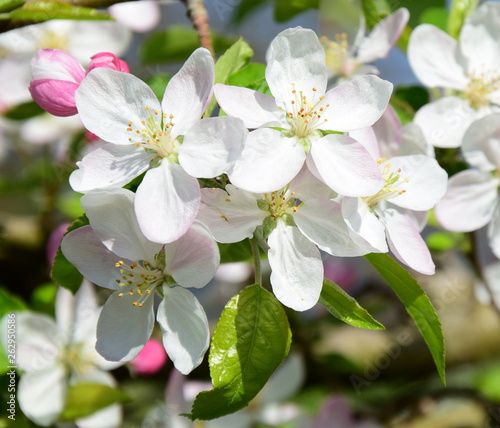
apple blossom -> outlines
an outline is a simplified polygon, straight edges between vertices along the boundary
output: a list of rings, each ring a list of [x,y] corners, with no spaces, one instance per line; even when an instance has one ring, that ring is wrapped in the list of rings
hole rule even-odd
[[[87,278],[98,285],[115,290],[104,305],[97,327],[97,337],[96,350],[109,361],[128,361],[137,356],[150,337],[154,326],[154,298],[156,294],[164,298],[158,307],[157,318],[163,333],[163,343],[169,357],[179,371],[186,374],[200,364],[209,343],[208,323],[204,310],[196,298],[186,287],[202,288],[214,275],[219,262],[219,252],[216,244],[202,225],[194,223],[182,237],[173,243],[161,244],[148,240],[140,230],[134,211],[134,193],[124,189],[116,189],[112,191],[99,191],[88,193],[82,197],[82,205],[89,219],[90,225],[79,228],[67,234],[62,241],[61,248],[67,259]]]
[[[85,280],[74,297],[67,289],[59,288],[56,300],[56,321],[45,315],[28,311],[15,313],[18,334],[17,347],[17,366],[24,371],[19,384],[18,398],[21,409],[29,419],[42,426],[52,425],[64,409],[68,387],[81,383],[99,383],[109,386],[114,386],[115,382],[112,376],[105,372],[121,365],[104,360],[95,350],[97,320],[101,309],[97,304],[93,286]],[[79,427],[117,427],[121,425],[121,408],[117,405],[111,405],[89,416],[76,421]],[[3,331],[8,331],[5,327],[7,317],[3,317]]]
[[[280,190],[264,194],[252,193],[236,188],[233,184],[226,185],[226,191],[219,189],[202,189],[202,202],[198,218],[207,225],[216,240],[223,243],[237,242],[253,236],[257,227],[261,227],[269,248],[268,256],[271,269],[271,282],[275,296],[285,305],[299,311],[307,310],[317,303],[323,284],[323,265],[319,249],[338,256],[359,256],[376,250],[364,240],[346,226],[342,217],[340,204],[330,199],[334,194],[326,185],[314,177],[305,166],[291,183]]]
[[[498,53],[500,46],[500,4],[495,2],[485,2],[468,17],[461,30],[458,41],[434,26],[427,24],[420,25],[412,32],[408,49],[408,58],[415,73],[422,83],[429,87],[445,88],[454,91],[456,95],[446,96],[422,107],[415,116],[415,122],[420,125],[427,139],[436,147],[458,147],[467,128],[473,121],[495,111],[500,111],[500,64]]]
[[[74,190],[84,193],[97,189],[121,187],[146,171],[145,176],[136,193],[135,208],[142,231],[152,241],[163,243],[174,241],[189,229],[197,213],[200,200],[200,188],[196,178],[212,178],[230,170],[232,164],[241,151],[246,133],[242,123],[238,119],[225,117],[200,119],[211,97],[214,78],[214,62],[208,50],[199,47],[190,57],[181,69],[169,82],[161,105],[152,91],[146,84],[134,76],[108,69],[96,69],[89,73],[76,92],[76,104],[85,128],[109,143],[85,156],[71,176],[70,183]]]
[[[469,232],[488,225],[488,237],[493,253],[500,258],[500,199],[499,195],[500,179],[500,113],[486,116],[472,123],[464,135],[462,150],[465,159],[474,168],[457,173],[450,178],[447,193],[436,207],[436,216],[441,225],[446,229],[454,231]]]
[[[326,53],[326,62],[329,78],[344,78],[348,79],[360,74],[378,74],[377,67],[368,65],[378,59],[385,58],[397,41],[409,19],[409,11],[405,8],[401,8],[388,16],[375,25],[369,35],[365,35],[366,29],[364,14],[360,14],[358,30],[353,40],[349,40],[349,35],[343,32],[334,34],[331,38],[327,37],[332,34],[334,29],[331,21],[320,18],[320,28],[323,35],[320,39]]]
[[[352,138],[338,133],[370,126],[379,118],[387,106],[393,85],[374,76],[361,76],[326,92],[327,76],[325,53],[313,31],[299,27],[282,31],[273,41],[269,49],[266,79],[274,98],[249,89],[218,84],[214,88],[216,97],[222,109],[230,116],[241,118],[247,128],[259,128],[249,133],[245,146],[233,169],[227,173],[232,183],[239,188],[258,193],[275,191],[285,186],[298,174],[306,160],[309,166],[337,193],[353,196],[366,196],[377,192],[384,183],[375,163],[364,147]]]

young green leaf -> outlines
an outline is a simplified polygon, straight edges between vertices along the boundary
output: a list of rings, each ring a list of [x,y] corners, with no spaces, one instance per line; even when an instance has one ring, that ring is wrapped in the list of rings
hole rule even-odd
[[[52,269],[51,274],[52,279],[59,285],[70,290],[73,294],[77,292],[81,284],[83,277],[80,273],[66,258],[63,254],[60,248],[59,248],[56,255]],[[68,228],[67,233],[78,228],[89,224],[88,219],[85,214],[75,220]]]
[[[458,38],[462,27],[465,22],[466,18],[475,10],[478,4],[478,0],[453,0],[448,18],[447,26],[447,30],[450,35],[455,38]]]
[[[274,17],[277,22],[285,22],[291,19],[297,15],[309,9],[319,9],[319,0],[275,0],[275,4]]]
[[[25,2],[24,0],[0,0],[0,13],[8,12],[12,10],[22,6]]]
[[[200,393],[193,404],[191,418],[206,420],[217,418],[234,412],[246,406],[256,396],[279,365],[283,362],[289,351],[291,340],[291,333],[285,311],[274,295],[257,285],[253,285],[246,288],[228,302],[220,318],[212,339],[209,360],[210,369],[214,390]]]
[[[84,383],[86,384],[77,384],[70,387],[67,396],[66,406],[59,418],[62,421],[72,421],[92,414],[114,403],[130,401],[130,399],[126,394],[119,390],[102,384]]]
[[[266,66],[263,64],[251,62],[240,70],[232,74],[226,83],[230,85],[244,87],[270,95],[271,95],[267,82],[265,79],[265,74]]]
[[[445,344],[440,322],[432,303],[413,277],[399,264],[386,254],[379,254],[374,253],[364,256],[386,281],[401,301],[412,318],[423,337],[430,351],[438,371],[442,383],[445,384]]]
[[[356,300],[349,295],[339,286],[328,279],[324,279],[321,293],[319,301],[333,316],[346,323],[356,327],[368,329],[384,329],[385,327],[374,319],[365,309],[360,306]]]
[[[21,20],[40,22],[56,19],[89,20],[112,20],[111,16],[107,13],[101,12],[93,8],[74,6],[59,0],[36,0],[34,1],[25,3],[22,7],[16,9],[5,15],[4,19]]]

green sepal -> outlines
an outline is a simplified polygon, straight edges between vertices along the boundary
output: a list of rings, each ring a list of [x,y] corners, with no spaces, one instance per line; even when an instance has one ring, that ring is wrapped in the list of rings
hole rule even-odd
[[[263,237],[267,239],[273,230],[277,227],[277,223],[278,219],[272,215],[267,217],[263,220],[262,231],[263,229]]]
[[[6,20],[23,20],[37,22],[42,22],[57,19],[82,20],[113,20],[109,14],[97,10],[93,8],[74,6],[62,1],[54,0],[36,0],[34,1],[25,3],[22,7],[15,9],[8,13],[2,14],[1,19]]]

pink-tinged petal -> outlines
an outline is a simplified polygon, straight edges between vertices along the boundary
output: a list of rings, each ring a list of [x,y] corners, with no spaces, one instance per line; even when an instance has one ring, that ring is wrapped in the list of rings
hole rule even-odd
[[[294,215],[294,219],[302,234],[324,251],[334,256],[349,257],[364,255],[371,252],[378,252],[378,248],[373,248],[364,238],[355,233],[349,228],[344,219],[340,204],[333,201],[321,199],[306,200]]]
[[[385,157],[390,157],[398,155],[403,155],[424,154],[428,156],[435,157],[434,147],[426,140],[424,135],[420,126],[413,122],[412,122],[402,126],[402,140],[398,148],[397,152],[393,152],[390,156]]]
[[[40,49],[31,62],[31,70],[32,80],[49,79],[66,81],[78,84],[82,81],[85,76],[85,72],[79,61],[72,55],[65,51],[54,49]]]
[[[284,136],[281,132],[271,129],[258,129],[248,134],[245,146],[240,157],[234,165],[233,170],[228,172],[229,178],[234,185],[240,188],[251,192],[260,193],[272,192],[285,186],[298,174],[304,163],[306,156],[303,148],[296,137],[289,138]]]
[[[360,425],[355,420],[349,406],[349,404],[343,396],[334,396],[326,401],[322,406],[319,411],[317,418],[316,417],[314,428],[330,428],[334,427],[351,428],[355,428]]]
[[[161,112],[160,104],[151,89],[143,82],[133,75],[102,67],[92,70],[80,84],[75,96],[77,108],[84,126],[90,131],[106,141],[117,144],[134,144],[128,140],[136,134],[132,131],[127,129],[138,130],[143,129],[142,121],[148,121],[155,111]]]
[[[227,115],[239,118],[244,121],[244,125],[250,129],[262,127],[281,126],[284,119],[283,113],[279,110],[273,97],[264,94],[247,88],[219,84],[214,85],[214,93],[220,107]]]
[[[392,157],[398,154],[399,147],[402,140],[402,125],[398,115],[392,107],[389,105],[378,121],[373,124],[373,128],[378,144],[380,153],[376,160],[380,157]],[[354,136],[352,137],[359,141],[359,139]]]
[[[364,148],[368,151],[374,160],[378,160],[381,156],[380,152],[379,143],[373,126],[351,131],[347,135],[362,144]]]
[[[355,140],[347,136],[330,134],[313,142],[311,149],[311,155],[315,165],[324,181],[334,190],[340,194],[346,196],[368,196],[377,193],[382,187],[384,182],[375,161],[365,148]]]
[[[349,228],[366,242],[367,250],[364,254],[371,252],[379,252],[384,253],[388,252],[385,234],[385,226],[363,201],[358,198],[343,197],[341,203],[342,207],[341,214]]]
[[[90,225],[101,241],[103,245],[119,257],[135,261],[145,260],[150,262],[154,261],[154,257],[160,250],[162,245],[148,241],[141,231],[134,210],[134,193],[126,189],[116,189],[112,191],[91,192],[81,197],[81,204],[89,219]]]
[[[295,90],[311,101],[317,94],[324,95],[327,83],[327,72],[325,60],[325,53],[314,31],[300,27],[296,27],[280,32],[271,43],[268,53],[268,64],[266,70],[266,79],[272,94],[277,99],[277,104],[283,107],[288,111],[292,110],[291,101],[297,98],[291,91]]]
[[[324,130],[329,130],[345,132],[373,125],[381,116],[387,107],[393,88],[393,84],[374,75],[368,75],[357,77],[331,89],[326,93],[322,104],[325,108],[322,114],[322,119],[327,120],[317,127]]]
[[[142,349],[150,337],[154,327],[154,313],[153,309],[154,299],[154,294],[145,299],[141,307],[133,305],[133,302],[137,300],[137,295],[125,293],[121,296],[119,292],[115,292],[107,300],[102,310],[97,326],[97,335],[96,350],[100,354],[107,360],[112,361],[129,361],[136,357]]]
[[[128,183],[148,169],[150,161],[154,158],[154,155],[149,154],[141,147],[139,148],[134,145],[125,146],[108,143],[88,153],[81,161],[77,162],[78,169],[71,174],[69,181],[72,188],[77,192],[82,193],[86,193],[93,190],[104,189],[119,188]]]
[[[165,159],[159,167],[149,170],[146,174],[136,193],[135,200],[135,210],[142,233],[151,241],[161,243],[166,243],[174,241],[184,234],[192,224],[197,214],[200,202],[200,190],[198,182],[195,178],[187,174],[179,164],[169,164]]]
[[[47,263],[52,266],[58,250],[62,239],[66,232],[68,227],[69,227],[70,223],[63,223],[56,228],[56,229],[52,231],[47,241],[46,248],[46,253]]]
[[[269,261],[272,271],[270,279],[274,294],[281,303],[297,311],[304,311],[314,306],[317,302],[322,289],[323,277],[323,266],[319,249],[307,238],[301,232],[297,227],[287,225],[279,219],[277,225],[268,238],[269,252]]]
[[[449,35],[431,24],[423,24],[414,29],[410,37],[408,49],[408,56],[411,67],[421,82],[429,87],[443,87],[464,90],[468,83],[468,79],[462,65],[457,57],[457,41]]]
[[[448,230],[463,232],[468,232],[476,230],[482,227],[491,221],[496,204],[498,200],[498,187],[500,184],[500,179],[492,177],[489,173],[475,170],[469,170],[458,173],[450,178],[447,192],[435,208],[436,217],[441,225]]]
[[[130,1],[130,2],[114,4],[108,8],[108,11],[115,20],[135,32],[139,32],[141,33],[150,31],[157,27],[161,19],[161,14],[160,3],[155,0],[144,0],[140,1]]]
[[[229,171],[240,155],[243,148],[247,133],[243,123],[240,119],[228,117],[217,117],[213,118],[206,118],[196,123],[186,134],[179,150],[179,162],[187,173],[194,177],[203,178],[210,178],[218,176]]]
[[[162,344],[158,340],[151,338],[147,342],[143,349],[140,352],[137,357],[130,361],[130,365],[134,371],[140,375],[147,376],[157,373],[164,365],[167,360],[167,354]]]
[[[95,68],[107,68],[112,69],[118,71],[129,73],[129,69],[128,65],[125,61],[121,60],[113,54],[108,52],[102,52],[92,56],[91,61],[87,69],[87,74]]]
[[[162,103],[163,112],[168,116],[173,115],[172,122],[176,124],[172,131],[176,135],[184,135],[191,127],[195,123],[200,120],[212,96],[212,89],[214,82],[214,64],[213,59],[209,51],[203,48],[198,48],[188,59],[180,70],[169,82],[165,91]]]
[[[258,209],[257,200],[261,195],[250,193],[236,188],[232,185],[227,185],[226,190],[205,188],[201,190],[201,204],[197,219],[207,226],[214,237],[218,242],[227,243],[238,242],[246,238],[251,238],[257,226],[261,226],[263,219],[269,215],[269,213]]]
[[[356,59],[361,63],[370,63],[377,59],[386,57],[399,38],[409,19],[409,11],[405,8],[401,8],[378,23],[367,37],[363,39],[358,50]]]
[[[191,287],[200,288],[206,285],[214,276],[220,261],[220,257],[218,247],[209,232],[202,224],[195,222],[187,232],[176,241],[165,245],[165,261],[166,265],[165,272],[173,277],[176,283],[184,287]]]
[[[48,367],[43,370],[27,373],[22,376],[19,383],[18,398],[20,407],[26,417],[37,424],[43,426],[50,426],[56,421],[59,415],[63,411],[66,398],[66,370],[63,364],[59,363]]]
[[[467,100],[461,99],[457,97],[446,97],[425,105],[419,109],[415,116],[414,121],[421,129],[426,140],[435,147],[448,148],[454,148],[459,147],[462,142],[463,135],[473,120],[485,115],[481,110],[477,111],[472,109]]]
[[[462,146],[462,152],[467,162],[471,165],[483,171],[492,171],[496,170],[500,171],[500,114],[491,114],[473,122],[464,135]]]
[[[40,79],[30,82],[29,90],[35,102],[48,112],[56,116],[66,117],[77,114],[78,112],[75,102],[75,92],[80,84],[67,81],[48,79]]]
[[[397,259],[411,268],[420,273],[427,275],[431,275],[435,273],[435,266],[428,248],[425,242],[416,228],[412,220],[395,210],[387,209],[380,214],[386,227],[387,238],[390,249]]]
[[[338,195],[334,191],[323,182],[320,178],[316,176],[316,172],[311,171],[307,164],[304,164],[301,170],[290,184],[289,189],[295,193],[295,197],[304,202],[311,199],[333,199]]]
[[[158,309],[157,319],[163,333],[163,342],[166,350],[175,367],[183,374],[188,374],[202,362],[205,353],[208,348],[210,336],[206,315],[202,306],[193,294],[181,287],[175,287],[171,288],[165,285],[163,288],[164,298]]]
[[[398,184],[394,186],[402,192],[404,192],[390,199],[390,202],[400,207],[418,211],[425,211],[431,209],[444,195],[446,191],[448,179],[447,173],[438,163],[434,158],[421,154],[395,157],[381,164],[380,168],[383,169],[387,167],[388,171],[400,176]]]
[[[500,259],[500,203],[497,201],[496,207],[491,221],[488,228],[488,237],[490,246],[492,250],[496,257]]]
[[[61,249],[66,258],[81,272],[84,277],[96,284],[105,288],[116,289],[118,288],[116,280],[122,277],[114,265],[122,259],[115,255],[104,246],[99,238],[90,226],[84,226],[68,233],[63,239],[61,245]],[[131,263],[129,260],[123,260],[127,263]]]

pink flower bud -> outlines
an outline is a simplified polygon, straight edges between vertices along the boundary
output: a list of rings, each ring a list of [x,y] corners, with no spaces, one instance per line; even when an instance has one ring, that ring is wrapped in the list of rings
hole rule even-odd
[[[140,375],[151,375],[159,371],[165,363],[167,359],[167,355],[163,346],[157,339],[150,338],[137,356],[128,364]]]
[[[111,53],[104,52],[102,53],[98,53],[91,57],[91,61],[89,67],[88,65],[87,74],[95,68],[103,67],[112,69],[123,72],[129,73],[129,69],[128,65],[125,61],[121,60]]]

